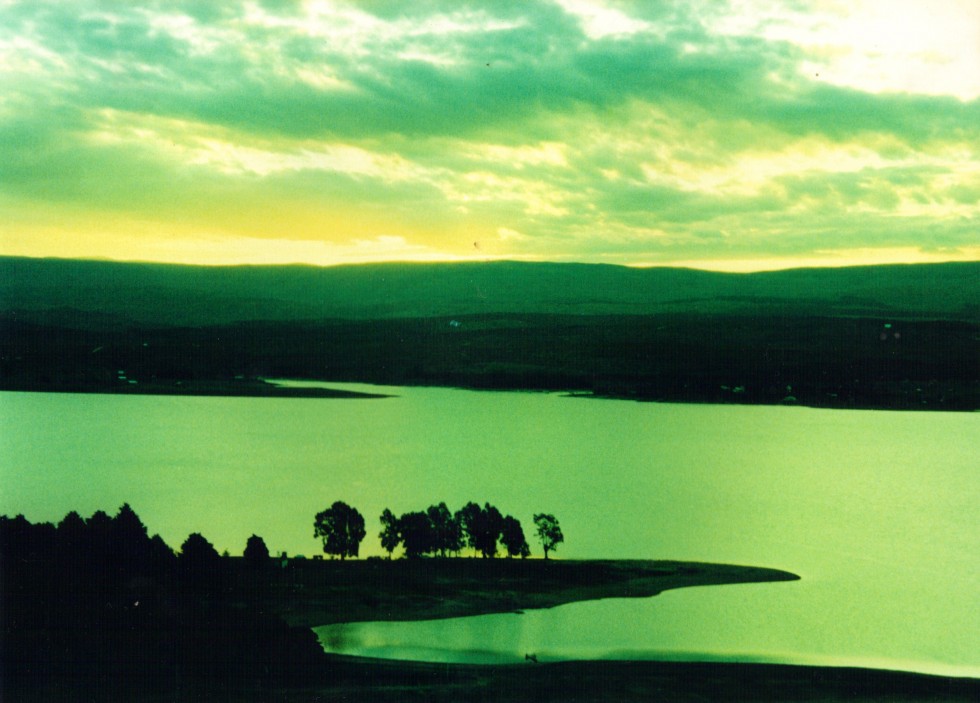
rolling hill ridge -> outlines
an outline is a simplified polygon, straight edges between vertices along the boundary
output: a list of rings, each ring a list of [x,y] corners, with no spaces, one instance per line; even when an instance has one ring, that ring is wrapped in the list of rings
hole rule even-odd
[[[599,396],[673,402],[793,404],[846,408],[980,410],[980,314],[980,263],[795,270],[741,275],[678,269],[634,269],[610,266],[500,262],[456,264],[388,264],[336,267],[198,267],[0,258],[0,386],[2,390],[238,395],[317,395],[316,391],[281,390],[261,380],[270,377],[403,385],[436,385],[505,390],[561,390]]]
[[[334,319],[390,319],[502,313],[621,315],[793,312],[827,315],[879,315],[975,320],[980,312],[980,263],[961,263],[791,270],[748,274],[733,274],[671,268],[641,269],[607,265],[501,262],[434,264],[382,264],[332,267],[292,266],[211,267],[50,259],[0,258],[0,310],[34,315],[47,311],[75,312],[89,324],[127,320],[153,325],[196,326],[246,321],[288,321]]]

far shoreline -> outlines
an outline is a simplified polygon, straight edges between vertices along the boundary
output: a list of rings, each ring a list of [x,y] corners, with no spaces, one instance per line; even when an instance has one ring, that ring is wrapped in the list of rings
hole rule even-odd
[[[262,378],[236,379],[210,379],[172,382],[156,381],[129,383],[96,383],[73,380],[57,383],[17,382],[8,378],[0,378],[0,392],[64,393],[97,395],[214,397],[304,399],[339,399],[362,400],[398,397],[394,394],[344,390],[327,387],[331,384],[413,388],[436,388],[477,392],[553,394],[578,399],[630,401],[640,403],[679,405],[703,405],[741,407],[792,407],[843,411],[852,410],[906,412],[951,412],[974,413],[980,410],[971,406],[943,405],[914,405],[906,403],[862,403],[829,399],[816,402],[792,398],[779,401],[707,397],[695,394],[667,395],[623,391],[616,392],[567,387],[491,387],[480,385],[465,385],[449,381],[443,384],[367,380],[281,379],[270,380]],[[277,381],[325,385],[278,385]]]
[[[361,400],[390,398],[390,394],[360,392],[314,386],[281,386],[263,379],[246,379],[224,380],[219,379],[167,382],[154,381],[133,383],[91,384],[70,382],[53,387],[24,384],[19,385],[0,382],[0,391],[13,392],[57,393],[131,396],[142,395],[150,396],[209,397],[307,399],[342,399]]]

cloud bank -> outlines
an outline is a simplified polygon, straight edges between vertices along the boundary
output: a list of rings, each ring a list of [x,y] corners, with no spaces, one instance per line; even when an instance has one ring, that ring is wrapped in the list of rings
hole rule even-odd
[[[980,198],[980,11],[973,2],[908,2],[594,2],[301,2],[288,0],[233,3],[0,1],[0,247],[7,254],[104,257],[216,263],[295,260],[322,263],[386,259],[516,258],[757,268],[808,263],[980,258],[976,229]]]

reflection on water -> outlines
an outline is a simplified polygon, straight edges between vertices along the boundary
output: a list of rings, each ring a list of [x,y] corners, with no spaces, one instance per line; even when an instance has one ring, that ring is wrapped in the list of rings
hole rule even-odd
[[[32,521],[59,520],[71,509],[86,515],[127,502],[171,545],[180,545],[190,532],[202,532],[217,548],[240,554],[249,535],[260,534],[272,550],[312,555],[320,550],[310,528],[314,514],[338,499],[359,508],[369,527],[361,555],[379,554],[377,518],[385,507],[399,514],[445,500],[452,510],[470,501],[489,501],[529,525],[534,512],[555,513],[566,537],[559,558],[654,558],[742,563],[783,569],[802,575],[800,582],[673,591],[646,601],[584,603],[492,621],[492,626],[456,622],[408,641],[407,647],[491,651],[513,659],[531,651],[572,657],[621,652],[695,652],[699,656],[773,657],[783,660],[837,658],[847,662],[888,661],[920,670],[965,669],[980,674],[980,611],[977,607],[980,481],[975,465],[980,414],[813,410],[806,408],[642,404],[529,393],[483,393],[434,388],[396,388],[391,398],[369,403],[335,399],[209,398],[0,393],[0,514],[23,514]],[[343,636],[348,643],[356,636],[379,651],[401,644],[354,627]]]
[[[947,659],[909,656],[908,640],[883,642],[858,631],[861,624],[839,619],[839,609],[832,608],[824,614],[825,629],[813,629],[810,622],[797,618],[801,608],[818,606],[820,598],[792,592],[803,582],[709,587],[668,591],[653,599],[615,599],[571,604],[545,610],[528,610],[523,614],[503,614],[417,622],[373,622],[323,626],[314,628],[325,650],[334,654],[418,661],[482,664],[519,663],[531,652],[541,661],[598,659],[780,663],[886,668],[955,676],[980,676],[980,668],[967,658],[953,664]],[[968,647],[975,633],[967,633],[960,647]],[[949,632],[954,638],[965,633]]]
[[[452,620],[424,621],[416,623],[348,623],[314,628],[321,643],[327,652],[367,657],[418,661],[490,664],[499,663],[514,663],[524,660],[524,653],[520,653],[520,625],[515,620],[521,616],[510,614],[506,616],[491,616],[488,622],[481,617]]]
[[[843,622],[822,630],[813,630],[784,609],[787,602],[800,609],[799,598],[783,598],[778,590],[797,588],[797,583],[710,587],[665,593],[653,599],[608,600],[570,604],[546,610],[529,610],[522,614],[505,614],[416,622],[373,622],[323,626],[314,628],[325,650],[334,654],[419,661],[482,664],[522,662],[531,653],[540,661],[596,659],[691,661],[731,661],[887,668],[955,676],[980,676],[980,668],[967,659],[955,664],[940,658],[911,658],[903,641],[869,649],[866,635],[853,637],[852,623]],[[753,617],[742,617],[738,611],[754,610]]]

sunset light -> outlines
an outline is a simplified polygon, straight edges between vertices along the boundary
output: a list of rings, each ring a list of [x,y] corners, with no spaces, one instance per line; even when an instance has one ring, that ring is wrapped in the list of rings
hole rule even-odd
[[[210,264],[499,259],[576,261],[754,270],[796,265],[980,260],[974,222],[980,213],[980,7],[970,0],[773,3],[757,0],[651,2],[542,1],[523,3],[221,3],[4,2],[0,9],[0,253],[7,255],[100,258]]]

